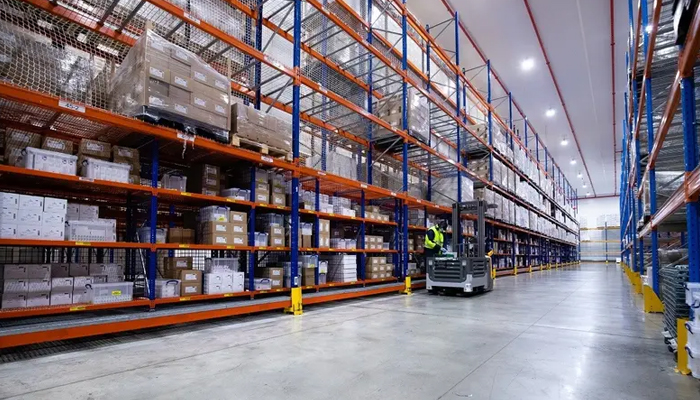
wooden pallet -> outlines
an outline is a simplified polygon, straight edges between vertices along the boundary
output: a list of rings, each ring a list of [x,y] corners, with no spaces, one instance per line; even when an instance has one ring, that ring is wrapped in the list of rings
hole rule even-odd
[[[287,151],[273,147],[269,146],[266,144],[261,143],[234,135],[232,135],[231,141],[231,145],[234,146],[252,150],[259,152],[259,153],[269,155],[278,158],[282,158],[286,160],[291,162],[293,158],[291,153]]]

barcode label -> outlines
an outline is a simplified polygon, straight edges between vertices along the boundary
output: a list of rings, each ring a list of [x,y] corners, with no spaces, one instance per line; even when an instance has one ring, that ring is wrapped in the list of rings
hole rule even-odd
[[[68,109],[74,111],[82,113],[85,113],[86,110],[85,107],[80,105],[63,100],[59,100],[58,104],[59,104],[60,107]]]

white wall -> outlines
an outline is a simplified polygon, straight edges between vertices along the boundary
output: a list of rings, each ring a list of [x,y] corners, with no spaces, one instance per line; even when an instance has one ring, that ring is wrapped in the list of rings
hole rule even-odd
[[[602,224],[598,225],[604,216],[606,218],[609,226],[619,226],[619,196],[614,197],[590,199],[581,199],[579,202],[579,212],[578,217],[581,228],[593,228],[603,226]]]

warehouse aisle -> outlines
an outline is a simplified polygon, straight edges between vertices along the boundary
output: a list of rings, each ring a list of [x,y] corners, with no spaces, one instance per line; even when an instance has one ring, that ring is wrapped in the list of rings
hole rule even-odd
[[[168,329],[83,343],[91,348],[0,365],[0,398],[62,399],[142,398],[157,399],[191,398],[204,399],[432,399],[610,399],[612,393],[616,399],[697,399],[700,393],[700,382],[673,373],[673,359],[660,339],[661,317],[641,313],[622,273],[614,264],[585,264],[578,269],[549,271],[497,279],[495,292],[472,298],[429,296],[422,291],[408,297],[388,296],[309,308],[301,318],[271,314]]]

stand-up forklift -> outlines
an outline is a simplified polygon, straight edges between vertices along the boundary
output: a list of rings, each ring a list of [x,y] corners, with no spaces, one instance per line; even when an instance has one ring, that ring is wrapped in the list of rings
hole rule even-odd
[[[495,206],[480,200],[453,204],[452,215],[452,253],[426,259],[426,265],[427,289],[430,294],[434,294],[439,290],[451,290],[469,293],[476,292],[489,291],[493,289],[493,283],[491,259],[486,255],[485,244],[485,213],[487,208]],[[476,243],[467,243],[461,247],[459,227],[462,214],[473,214],[477,216],[477,228]]]

